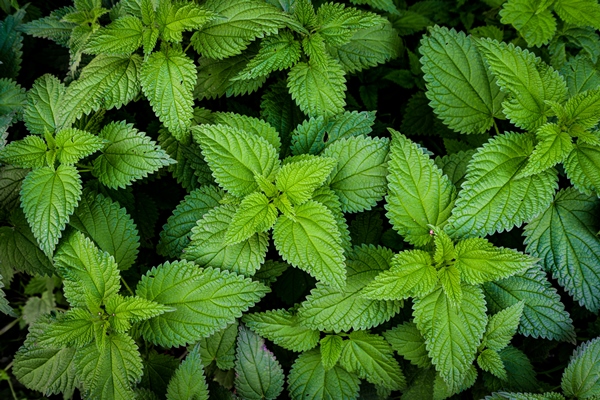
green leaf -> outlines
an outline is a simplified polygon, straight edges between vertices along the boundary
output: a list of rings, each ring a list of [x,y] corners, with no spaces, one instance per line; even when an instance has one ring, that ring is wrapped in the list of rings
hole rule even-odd
[[[343,340],[340,336],[336,335],[328,335],[320,340],[320,352],[323,366],[325,370],[329,370],[335,366],[340,358],[342,352],[343,344]]]
[[[519,176],[523,177],[538,174],[552,167],[561,162],[565,161],[574,147],[571,136],[558,125],[553,123],[542,125],[536,132],[538,142],[529,158],[527,165],[520,171]]]
[[[504,309],[489,318],[485,333],[482,341],[481,346],[495,351],[499,351],[507,347],[510,341],[515,334],[519,325],[519,322],[523,313],[524,306],[525,302],[521,301],[511,306]]]
[[[94,160],[93,167],[93,174],[105,185],[111,188],[124,188],[134,181],[145,177],[163,167],[175,163],[158,145],[142,132],[138,131],[133,125],[123,122],[112,122],[106,125],[99,134],[100,138],[104,139],[108,142],[101,155]]]
[[[274,6],[257,0],[245,0],[231,1],[209,0],[203,6],[217,14],[217,17],[206,24],[192,36],[191,42],[197,52],[213,59],[221,59],[239,54],[256,38],[261,38],[268,35],[275,34],[288,23],[289,17]]]
[[[2,275],[0,275],[0,312],[1,312],[11,317],[17,317],[16,313],[14,311],[6,298],[6,295],[2,289],[4,288],[4,284],[2,280]]]
[[[583,193],[590,195],[600,193],[600,147],[595,145],[579,142],[574,146],[574,150],[569,155],[564,164],[565,171],[573,186]]]
[[[534,391],[539,390],[539,383],[536,378],[536,374],[531,363],[525,354],[520,350],[512,346],[508,346],[498,352],[501,358],[508,377],[507,381],[503,381],[490,374],[484,374],[484,381],[488,390],[497,390]]]
[[[22,309],[22,314],[23,320],[26,324],[30,325],[34,323],[45,315],[50,313],[56,309],[55,297],[51,290],[47,290],[42,293],[41,297],[33,296],[28,298]]]
[[[23,180],[30,171],[27,169],[17,167],[10,165],[5,165],[0,168],[0,209],[15,209],[18,203],[21,186]]]
[[[525,303],[518,331],[521,335],[557,340],[573,341],[574,337],[574,328],[571,320],[554,288],[552,288],[545,275],[539,268],[532,268],[524,273],[494,282],[488,282],[483,284],[488,306],[490,312],[498,312],[521,301]]]
[[[337,160],[328,156],[321,157],[305,155],[307,156],[298,161],[288,163],[283,166],[278,173],[276,179],[276,187],[288,197],[293,204],[298,205],[302,204],[311,198],[314,190],[322,185],[333,170]]]
[[[246,239],[235,244],[227,244],[226,237],[229,227],[236,214],[236,207],[232,205],[222,205],[209,211],[199,219],[192,231],[190,244],[183,251],[182,257],[201,266],[206,266],[230,270],[248,276],[252,276],[264,261],[267,252],[268,236],[265,232],[254,233]]]
[[[453,29],[449,30],[444,27],[435,26],[429,30],[429,35],[422,38],[419,52],[424,56],[420,59],[427,89],[426,94],[430,102],[429,104],[446,125],[454,131],[462,133],[484,133],[490,129],[494,123],[494,119],[504,119],[501,110],[501,106],[504,96],[500,91],[492,75],[486,68],[481,57],[470,36],[466,36],[462,31],[458,33]]]
[[[512,400],[565,400],[565,397],[560,394],[555,392],[540,393],[517,393],[499,392],[495,392],[490,396],[486,396],[485,400],[505,400],[503,399]]]
[[[211,115],[215,124],[225,125],[254,134],[263,138],[269,142],[278,152],[281,150],[281,140],[278,131],[271,125],[267,122],[257,118],[230,112],[214,112]]]
[[[181,42],[183,39],[182,32],[187,31],[194,30],[199,28],[212,19],[213,15],[211,12],[201,7],[194,3],[186,1],[180,1],[173,3],[170,1],[160,1],[156,16],[156,21],[160,28],[160,34],[163,40],[174,42]]]
[[[495,351],[491,349],[487,349],[482,351],[477,358],[477,363],[482,370],[489,372],[501,379],[506,380],[508,379],[506,369],[505,369],[501,358],[499,354]]]
[[[166,397],[169,400],[178,400],[182,399],[195,400],[208,400],[209,396],[208,387],[205,380],[203,367],[201,357],[197,351],[193,351],[188,354],[175,373],[169,382]]]
[[[410,243],[419,246],[432,242],[429,225],[442,226],[448,218],[453,207],[456,194],[456,190],[450,181],[435,165],[433,161],[427,156],[422,148],[398,132],[391,130],[392,138],[390,153],[388,184],[389,193],[386,197],[387,216],[396,231]]]
[[[281,309],[258,313],[246,314],[242,317],[242,321],[251,329],[261,336],[266,338],[272,341],[279,346],[292,351],[299,352],[307,351],[317,346],[319,339],[319,331],[304,326],[296,315],[289,311]]]
[[[318,32],[325,40],[328,44],[335,45],[342,45],[350,41],[354,32],[360,29],[373,27],[382,23],[382,18],[376,14],[370,13],[350,7],[346,7],[340,3],[324,3],[317,9],[317,22],[319,26]]]
[[[391,268],[377,275],[374,280],[365,287],[361,293],[366,298],[385,300],[399,300],[411,297],[424,297],[434,290],[438,282],[438,277],[436,269],[433,265],[433,261],[429,253],[421,250],[410,250],[401,252],[394,257],[391,262]]]
[[[346,399],[350,400],[358,398],[360,380],[356,375],[348,372],[338,365],[327,371],[323,366],[319,350],[315,349],[301,354],[294,363],[288,377],[288,388],[290,395],[293,400],[309,399],[325,399],[329,400],[340,399]]]
[[[385,339],[398,354],[402,356],[413,364],[421,368],[428,368],[432,365],[426,348],[425,340],[414,323],[410,322],[406,322],[382,333]]]
[[[25,90],[13,80],[4,78],[0,78],[0,95],[2,96],[0,102],[0,115],[10,115],[12,120],[16,114],[20,114],[22,111],[26,103],[26,99]]]
[[[303,111],[311,117],[321,116],[328,117],[342,112],[346,104],[344,99],[346,89],[344,73],[339,63],[332,59],[328,59],[322,65],[302,62],[297,63],[289,72],[287,86],[292,97]]]
[[[24,180],[21,191],[21,204],[27,220],[40,247],[46,255],[51,256],[71,215],[74,211],[82,192],[81,181],[77,170],[71,166],[61,165],[55,170],[50,167],[44,167],[30,172]]]
[[[553,277],[581,304],[593,312],[597,312],[600,308],[600,294],[596,289],[600,283],[600,273],[597,268],[600,257],[600,243],[598,239],[596,226],[598,201],[596,196],[585,195],[572,188],[568,188],[559,192],[547,210],[531,221],[526,227],[525,231],[527,251],[534,256],[541,258],[543,267],[552,273]]]
[[[332,331],[336,332],[363,329],[369,329],[385,322],[398,313],[402,305],[402,301],[388,300],[373,300],[365,298],[359,294],[365,285],[380,272],[388,269],[392,256],[392,251],[381,247],[367,246],[361,246],[353,249],[349,254],[346,262],[347,268],[347,279],[346,286],[341,290],[337,288],[318,282],[315,288],[298,309],[298,315],[301,323],[305,326],[323,331]]]
[[[55,145],[58,151],[56,156],[61,164],[72,165],[81,159],[90,155],[104,147],[104,141],[99,137],[78,129],[73,128],[69,128],[60,131],[56,134],[55,141]]]
[[[340,236],[335,219],[330,211],[320,203],[310,200],[295,208],[295,221],[283,214],[279,217],[273,229],[273,237],[276,248],[283,258],[292,265],[305,271],[319,280],[337,289],[344,288],[346,274],[344,264],[345,259]]]
[[[177,369],[180,365],[180,360],[172,356],[165,354],[160,354],[155,350],[150,350],[145,356],[143,361],[144,375],[141,381],[140,386],[147,388],[159,395],[164,397],[166,394],[168,384]]]
[[[73,216],[69,219],[69,224],[88,236],[96,242],[99,248],[112,255],[119,266],[119,270],[128,270],[134,263],[138,254],[139,240],[138,231],[133,221],[125,209],[121,208],[119,204],[100,194],[95,194],[90,191],[85,191]]]
[[[72,308],[57,318],[57,320],[50,324],[44,333],[38,339],[38,343],[43,347],[64,347],[68,346],[77,348],[82,347],[90,343],[94,338],[94,322],[93,317],[89,310],[78,308]]]
[[[489,39],[478,39],[477,44],[492,73],[496,76],[498,85],[508,96],[502,103],[504,112],[513,124],[524,129],[532,130],[544,124],[550,114],[550,107],[544,102],[547,100],[561,102],[566,94],[566,85],[564,79],[553,69],[532,53],[510,44]]]
[[[234,369],[235,365],[235,351],[236,339],[238,332],[238,324],[237,320],[235,322],[229,325],[224,329],[217,332],[206,338],[202,338],[198,343],[199,352],[204,365],[208,366],[214,361],[219,369],[224,370]]]
[[[528,177],[519,177],[518,174],[524,166],[533,149],[531,137],[525,134],[507,133],[493,138],[475,153],[467,169],[467,175],[448,224],[446,231],[456,238],[465,237],[481,236],[510,229],[532,219],[550,204],[556,187],[557,172],[553,169]]]
[[[28,135],[24,139],[11,142],[5,147],[0,150],[0,159],[2,162],[23,168],[43,168],[46,164],[46,157],[47,145],[40,137],[32,135]]]
[[[375,334],[370,334],[364,331],[355,331],[350,333],[347,341],[344,341],[344,345],[341,356],[339,361],[340,365],[350,372],[356,372],[359,377],[390,390],[402,390],[406,385],[406,381],[398,363],[393,356],[393,351],[389,344],[385,342],[384,338]]]
[[[173,258],[177,258],[185,247],[189,244],[191,231],[196,224],[207,212],[216,207],[219,206],[219,202],[225,194],[222,190],[210,185],[208,186],[203,186],[187,195],[175,209],[160,233],[160,240],[157,246],[157,251],[159,254]]]
[[[143,29],[142,21],[136,17],[132,16],[125,16],[116,20],[106,27],[100,29],[93,33],[86,45],[85,52],[91,54],[118,54],[129,55],[135,51],[141,46]]]
[[[225,189],[236,196],[244,196],[257,190],[258,186],[255,180],[255,175],[261,175],[273,181],[279,167],[277,151],[266,139],[245,131],[225,125],[200,125],[192,128],[194,139],[201,145],[203,154],[212,171],[216,181]]]
[[[596,338],[580,345],[574,352],[569,363],[562,376],[561,386],[565,394],[570,397],[575,397],[580,399],[591,398],[600,395],[600,338]]]
[[[244,54],[227,58],[222,60],[218,60],[202,57],[198,61],[199,64],[197,84],[194,90],[194,97],[200,100],[207,98],[210,99],[216,98],[224,95],[233,96],[252,93],[262,86],[266,80],[266,76],[262,76],[252,80],[236,81],[231,80],[239,74],[244,68],[250,60],[249,55]]]
[[[112,333],[106,339],[106,344],[102,349],[94,342],[76,352],[75,363],[78,378],[85,383],[83,395],[90,398],[135,399],[133,388],[142,376],[142,361],[136,343],[127,334]]]
[[[336,222],[336,224],[341,236],[341,241],[344,251],[350,250],[351,246],[350,239],[350,235],[345,217],[341,210],[341,204],[338,197],[332,190],[325,186],[322,186],[313,192],[313,200],[325,205],[332,214]]]
[[[455,307],[451,305],[441,289],[439,288],[425,297],[416,299],[413,307],[415,322],[419,330],[425,338],[427,350],[436,369],[450,389],[460,386],[475,357],[487,323],[486,306],[483,293],[479,287],[467,285],[462,285],[463,296],[461,304]]]
[[[552,2],[544,0],[510,0],[505,3],[499,13],[502,24],[512,24],[515,29],[523,36],[527,43],[528,47],[539,47],[548,43],[552,38],[556,31],[556,20],[551,12],[551,8]]]
[[[161,121],[178,140],[185,136],[190,126],[193,115],[193,97],[192,92],[196,83],[196,71],[194,62],[185,55],[181,50],[166,47],[159,51],[152,53],[144,63],[140,72],[140,79],[143,92],[149,100],[154,111]]]
[[[237,341],[236,361],[235,366],[236,377],[234,381],[234,385],[237,393],[245,399],[256,400],[266,399],[271,400],[277,398],[283,389],[284,375],[283,370],[278,362],[272,352],[267,349],[263,339],[251,331],[240,325]]]
[[[322,154],[325,157],[330,157],[337,160],[336,168],[328,180],[329,186],[339,198],[342,205],[342,212],[358,212],[371,209],[387,193],[387,163],[389,147],[389,140],[385,138],[372,138],[361,136],[346,138],[337,140],[325,149]]]
[[[202,337],[206,337],[230,324],[246,310],[260,299],[269,289],[263,285],[226,271],[209,268],[202,269],[189,262],[181,261],[172,263],[165,263],[148,271],[137,285],[136,295],[175,308],[175,312],[169,312],[141,323],[139,329],[145,339],[153,343],[163,346],[174,347],[196,342]]]
[[[0,76],[10,78],[16,78],[20,70],[22,59],[22,46],[23,36],[19,29],[25,14],[24,10],[20,10],[17,5],[17,11],[14,15],[9,15],[2,21],[0,21],[0,59],[2,59],[2,64],[0,64]]]
[[[226,231],[224,242],[230,245],[244,241],[252,237],[255,233],[268,231],[275,223],[278,213],[276,208],[263,193],[252,193],[244,198],[239,205]]]
[[[125,326],[129,329],[129,324],[124,322],[139,322],[163,314],[163,313],[173,311],[173,309],[161,304],[138,297],[116,295],[109,298],[106,304],[105,310],[109,317],[109,321],[115,329],[119,324]]]
[[[456,307],[461,303],[462,298],[461,275],[461,271],[454,265],[448,265],[450,266],[443,267],[437,270],[437,275],[445,295],[450,303],[450,305]]]
[[[47,131],[53,133],[57,127],[63,125],[63,119],[62,100],[66,91],[65,85],[52,75],[46,74],[37,79],[28,93],[27,98],[27,103],[25,107],[24,118],[27,128],[30,132],[42,135]]]
[[[568,118],[567,124],[576,124],[583,129],[590,129],[597,125],[600,119],[598,115],[600,112],[600,89],[595,89],[593,90],[587,90],[576,95],[570,98],[569,99],[564,106],[564,108]]]
[[[567,1],[563,0],[557,0],[554,4],[554,9],[560,18],[569,23],[578,26],[590,26],[596,29],[600,29],[600,6],[595,0],[571,0]]]
[[[142,58],[138,55],[134,54],[130,56],[101,54],[94,58],[81,72],[79,78],[68,86],[60,104],[66,105],[63,116],[63,125],[56,128],[67,128],[78,118],[84,114],[88,114],[101,108],[108,110],[114,108],[118,108],[128,103],[138,96],[140,89],[139,75],[142,62]]]

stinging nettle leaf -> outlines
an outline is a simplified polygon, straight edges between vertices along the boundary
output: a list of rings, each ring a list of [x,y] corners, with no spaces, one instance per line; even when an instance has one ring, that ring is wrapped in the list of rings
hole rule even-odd
[[[600,193],[600,146],[584,143],[579,141],[564,162],[564,168],[567,176],[575,188],[584,193],[590,195]]]
[[[228,244],[235,244],[248,239],[257,232],[263,232],[267,231],[275,224],[278,213],[277,209],[263,193],[252,193],[244,198],[239,205],[227,229],[224,242]]]
[[[336,335],[328,335],[320,340],[320,350],[323,366],[325,370],[329,370],[334,367],[337,363],[342,353],[343,345],[343,340],[340,336]]]
[[[506,347],[516,332],[524,309],[524,302],[520,301],[511,306],[500,311],[489,318],[481,346],[496,351],[500,351]]]
[[[0,161],[22,168],[40,168],[46,166],[46,153],[48,149],[46,144],[40,137],[32,135],[28,135],[24,139],[11,142],[7,146],[0,149]]]
[[[99,150],[103,149],[105,142],[100,138],[85,131],[73,128],[68,128],[57,132],[55,139],[55,145],[58,151],[57,154],[57,158],[60,163],[68,165],[72,165],[81,159],[90,155]]]
[[[53,133],[57,127],[63,125],[63,119],[62,100],[66,90],[65,85],[52,75],[46,74],[36,80],[27,95],[27,103],[25,107],[24,118],[27,128],[30,132],[42,135],[47,131]]]
[[[230,112],[213,112],[211,115],[215,124],[225,125],[251,133],[261,137],[268,141],[278,152],[281,150],[281,140],[278,132],[274,127],[264,120],[248,116]]]
[[[564,162],[574,148],[571,136],[558,125],[553,123],[549,123],[540,127],[536,132],[538,142],[529,158],[527,165],[519,172],[519,176],[523,177],[538,174],[552,167],[561,162]]]
[[[307,155],[298,161],[288,163],[283,166],[279,171],[276,178],[276,187],[287,196],[292,203],[296,205],[302,204],[311,198],[314,190],[323,184],[333,169],[336,164],[336,159],[326,156],[320,157]]]
[[[556,20],[552,14],[549,6],[553,3],[549,1],[513,0],[509,0],[503,4],[502,10],[498,13],[501,17],[500,21],[504,24],[512,24],[519,33],[524,37],[529,47],[535,46],[539,47],[550,42],[556,31]]]
[[[144,28],[141,21],[136,17],[132,16],[124,16],[111,23],[111,24],[96,31],[90,38],[86,45],[85,52],[91,54],[118,54],[129,55],[139,48],[142,43],[142,33]]]
[[[481,369],[490,373],[505,381],[508,379],[506,370],[504,366],[500,355],[495,351],[491,349],[485,349],[478,355],[477,359],[477,363]]]
[[[238,323],[237,320],[224,329],[217,332],[206,338],[202,338],[196,345],[198,349],[204,365],[208,366],[214,361],[218,368],[224,371],[235,368],[235,354],[236,340],[238,333]]]
[[[208,387],[206,383],[201,357],[197,351],[191,351],[186,357],[174,374],[169,383],[166,396],[167,400],[178,400],[182,399],[197,400],[208,400],[209,396]]]
[[[590,26],[600,30],[600,6],[595,0],[580,0],[572,1],[559,0],[554,3],[554,10],[564,21],[577,26]]]
[[[406,322],[383,333],[383,336],[395,351],[413,364],[421,368],[428,368],[432,365],[426,348],[425,340],[414,323],[410,322]]]
[[[213,18],[213,14],[209,11],[192,2],[184,1],[177,1],[173,3],[170,1],[160,1],[156,16],[156,21],[159,27],[159,31],[163,40],[174,42],[181,42],[183,39],[182,32],[197,29],[209,21]]]
[[[562,389],[567,396],[583,399],[597,397],[600,393],[600,338],[596,338],[582,344],[575,350],[567,367],[563,373],[561,384]]]

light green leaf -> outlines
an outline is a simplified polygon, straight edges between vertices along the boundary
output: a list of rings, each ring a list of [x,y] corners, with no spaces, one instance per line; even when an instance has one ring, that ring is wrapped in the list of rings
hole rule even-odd
[[[510,44],[489,39],[477,39],[478,47],[492,72],[496,76],[498,84],[503,92],[509,95],[503,102],[503,111],[513,124],[524,129],[532,130],[544,124],[550,114],[550,108],[545,102],[546,100],[562,102],[566,94],[566,85],[564,79],[553,69],[532,53]]]
[[[182,257],[199,265],[230,270],[251,277],[265,260],[268,244],[268,233],[254,233],[246,239],[238,243],[230,245],[226,240],[227,231],[236,214],[236,207],[232,205],[222,205],[209,211],[199,219],[192,231],[190,244],[183,251]]]
[[[426,348],[425,340],[414,323],[410,322],[406,322],[382,333],[385,339],[398,354],[402,356],[413,364],[421,368],[428,368],[432,365]]]
[[[486,306],[483,293],[479,287],[467,285],[462,285],[463,296],[461,305],[454,307],[450,304],[440,288],[422,298],[416,299],[413,307],[415,322],[419,330],[425,338],[427,349],[432,361],[440,375],[451,390],[461,385],[465,375],[471,367],[474,360],[487,323]]]
[[[276,179],[276,187],[288,197],[293,204],[298,205],[302,204],[311,198],[314,190],[323,184],[332,171],[336,163],[336,159],[327,156],[321,157],[307,155],[298,161],[288,163],[283,166],[278,173]]]
[[[288,81],[287,86],[292,97],[300,108],[303,111],[311,117],[321,116],[328,117],[342,112],[346,104],[344,99],[346,89],[344,73],[339,63],[332,59],[328,59],[323,65],[301,62],[292,67],[288,75]]]
[[[208,387],[205,380],[204,370],[200,356],[197,351],[193,351],[188,354],[175,373],[169,382],[166,397],[169,400],[179,400],[183,399],[194,400],[208,400],[209,396]]]
[[[502,24],[511,24],[523,37],[527,42],[528,47],[534,46],[539,47],[550,42],[556,31],[556,20],[552,14],[550,7],[553,1],[541,0],[509,0],[503,4],[503,6],[499,13]]]
[[[582,92],[570,98],[569,99],[564,106],[565,111],[568,117],[567,124],[575,124],[584,129],[590,129],[597,125],[600,119],[599,112],[600,114],[600,89],[594,89]]]
[[[101,155],[94,160],[92,172],[103,184],[111,188],[124,188],[134,181],[145,177],[163,167],[175,163],[158,145],[142,132],[138,131],[133,125],[123,122],[112,122],[106,125],[99,134],[100,138],[104,139],[108,142]]]
[[[141,46],[143,29],[142,21],[136,17],[132,16],[125,16],[116,20],[109,25],[98,30],[92,34],[86,45],[85,52],[91,54],[118,54],[129,55],[135,51]]]
[[[557,340],[573,341],[575,333],[571,318],[560,301],[560,297],[548,281],[545,275],[538,267],[530,269],[524,273],[494,282],[488,282],[483,284],[488,306],[490,312],[498,312],[521,301],[525,303],[518,331],[521,335]]]
[[[345,5],[340,3],[324,3],[317,9],[317,23],[319,26],[318,32],[325,40],[328,44],[335,45],[342,45],[348,42],[352,37],[354,32],[360,29],[368,28],[382,24],[382,18],[376,14],[367,12],[350,7],[345,7]]]
[[[269,289],[263,285],[229,272],[210,268],[201,269],[189,262],[181,261],[172,263],[165,263],[148,271],[137,285],[136,295],[175,308],[175,312],[169,312],[141,323],[139,329],[145,339],[160,346],[180,346],[198,341],[201,337],[206,337],[232,323],[246,310],[260,299]]]
[[[387,216],[396,231],[410,243],[418,246],[433,242],[429,225],[442,226],[448,218],[453,207],[456,194],[456,190],[450,181],[435,165],[420,146],[396,131],[390,130],[392,134],[392,141],[390,149],[390,160],[388,164],[389,174],[387,178],[389,193],[386,197]]]
[[[71,347],[79,348],[84,346],[94,340],[94,320],[92,315],[89,310],[78,308],[73,308],[64,313],[61,313],[57,319],[50,324],[42,335],[38,338],[38,342],[41,346],[50,348]]]
[[[508,379],[506,370],[499,354],[495,351],[491,349],[487,349],[482,351],[477,358],[477,363],[482,370],[489,372],[501,379],[505,381]]]
[[[156,21],[159,27],[160,34],[163,40],[174,42],[181,42],[183,39],[182,32],[185,31],[195,30],[201,27],[213,18],[213,14],[209,11],[192,2],[186,1],[178,1],[174,3],[170,1],[160,1],[156,16]]]
[[[270,400],[277,398],[283,389],[284,377],[283,370],[278,362],[272,352],[268,350],[262,338],[243,326],[240,326],[237,341],[236,361],[235,366],[236,377],[234,381],[234,385],[238,394],[244,399],[255,400],[265,399]]]
[[[322,186],[313,192],[313,200],[318,202],[326,206],[332,214],[336,222],[338,230],[341,236],[341,241],[344,251],[350,250],[351,246],[350,239],[350,235],[345,217],[341,210],[341,204],[338,197],[332,190],[325,186]]]
[[[121,324],[125,321],[130,322],[139,322],[162,314],[166,312],[174,311],[174,309],[166,306],[143,298],[137,297],[116,295],[111,297],[107,300],[105,310],[109,317],[109,322],[114,326]]]
[[[575,397],[579,399],[593,398],[600,395],[600,338],[596,338],[580,345],[574,352],[569,363],[562,376],[561,386],[565,394],[570,397]]]
[[[525,134],[507,133],[493,138],[475,153],[467,169],[467,176],[453,210],[446,231],[456,238],[465,237],[481,236],[510,229],[532,219],[550,204],[557,184],[557,172],[553,169],[528,177],[519,177],[518,173],[524,166],[533,149],[531,137]]]
[[[320,399],[327,400],[346,399],[350,400],[358,398],[360,379],[354,374],[348,372],[340,366],[335,366],[329,370],[324,369],[321,358],[320,351],[315,349],[301,354],[294,363],[288,377],[288,390],[292,400],[311,399]]]
[[[239,205],[226,231],[224,242],[229,245],[238,243],[246,240],[258,232],[267,232],[275,223],[278,213],[276,208],[264,194],[255,192],[250,194],[243,199]]]
[[[46,255],[51,256],[71,215],[80,199],[82,190],[80,177],[76,169],[71,166],[61,165],[55,170],[50,167],[45,167],[31,171],[23,181],[21,192],[21,205],[33,233],[37,240],[40,247]]]
[[[22,314],[23,320],[26,324],[30,325],[34,323],[42,317],[56,310],[55,296],[51,290],[46,290],[41,295],[41,297],[33,296],[28,298],[22,309]]]
[[[273,237],[275,245],[278,251],[285,260],[296,267],[306,271],[317,279],[337,289],[344,288],[346,274],[344,263],[345,259],[340,236],[336,222],[331,212],[323,204],[310,200],[295,208],[295,221],[284,215],[279,216],[273,230]]]
[[[7,146],[0,149],[0,161],[9,164],[23,168],[43,168],[46,164],[46,157],[47,145],[40,137],[32,135],[28,135],[24,139],[11,142]]]
[[[377,275],[374,280],[365,287],[361,293],[366,298],[385,300],[396,300],[405,299],[411,297],[423,297],[430,293],[436,286],[438,282],[438,277],[436,269],[433,265],[433,261],[429,253],[421,250],[409,250],[397,254],[392,260],[390,269]]]
[[[9,115],[13,121],[14,117],[22,112],[26,102],[25,90],[21,86],[11,79],[5,78],[0,78],[0,115]]]
[[[238,324],[237,320],[235,322],[229,325],[224,329],[217,332],[206,338],[202,338],[197,344],[202,361],[205,366],[209,365],[214,361],[219,369],[224,370],[234,369],[235,365],[235,352],[236,340],[238,332]]]
[[[574,150],[569,155],[564,164],[565,171],[573,186],[583,193],[590,195],[594,194],[598,195],[600,192],[600,147],[595,145],[579,142],[574,146]]]
[[[500,91],[492,75],[486,68],[481,57],[470,36],[466,36],[463,32],[457,32],[453,29],[449,30],[444,27],[435,26],[429,30],[429,36],[423,36],[419,52],[424,56],[420,59],[427,89],[426,94],[430,102],[429,104],[446,125],[454,131],[462,133],[484,133],[491,128],[494,123],[494,119],[504,119],[501,110],[501,106],[504,96]]]
[[[235,128],[254,134],[263,138],[266,140],[279,152],[281,148],[281,140],[278,132],[274,127],[264,120],[248,116],[230,112],[214,112],[210,115],[212,116],[215,124],[226,125]]]
[[[261,175],[273,181],[278,169],[279,169],[278,152],[266,139],[245,131],[225,125],[201,125],[192,127],[194,139],[201,145],[203,154],[212,171],[216,181],[225,189],[236,196],[244,196],[257,190],[258,186],[255,180],[255,175]]]
[[[457,306],[461,303],[462,297],[461,276],[461,272],[454,264],[449,266],[440,268],[437,272],[438,278],[444,292],[448,300],[453,307]]]
[[[559,192],[547,210],[531,221],[525,228],[527,251],[534,256],[541,258],[543,267],[552,273],[553,277],[581,304],[593,312],[600,310],[600,294],[597,289],[600,284],[600,272],[597,267],[600,257],[600,242],[598,238],[596,225],[598,200],[596,196],[585,195],[572,188],[568,188]]]
[[[71,12],[75,11],[75,7],[69,6],[56,9],[47,17],[36,19],[20,26],[19,30],[34,37],[47,38],[52,40],[63,46],[67,47],[71,33],[76,24],[62,20],[62,17]]]
[[[381,336],[374,334],[370,334],[364,331],[355,331],[349,334],[348,340],[344,341],[344,345],[341,356],[339,361],[340,365],[350,372],[356,372],[358,376],[376,385],[380,385],[391,390],[402,390],[406,385],[406,381],[398,363],[393,356],[393,351],[389,344]]]
[[[81,130],[73,128],[69,128],[60,131],[56,134],[55,141],[55,145],[58,151],[57,153],[57,157],[60,163],[68,165],[73,165],[82,158],[86,157],[103,148],[105,143],[101,138]]]
[[[553,123],[549,123],[540,127],[536,132],[538,142],[529,158],[527,165],[520,171],[519,176],[522,177],[538,174],[552,167],[561,162],[564,162],[574,148],[571,136],[558,125]]]
[[[347,270],[347,279],[346,286],[341,290],[332,286],[319,282],[299,308],[298,315],[300,322],[307,327],[324,331],[333,331],[337,332],[361,329],[369,329],[385,322],[398,313],[402,305],[402,301],[392,300],[367,299],[359,294],[364,286],[380,272],[388,269],[392,256],[392,251],[381,247],[367,246],[355,247],[348,255],[346,260]]]
[[[328,335],[320,340],[320,351],[322,363],[325,370],[329,370],[335,366],[340,358],[342,352],[343,344],[343,340],[340,336],[336,335]]]
[[[499,351],[506,348],[517,330],[524,308],[525,302],[521,301],[500,311],[489,318],[488,322],[481,346],[495,351]]]
[[[328,180],[329,186],[340,199],[343,212],[358,212],[371,209],[387,193],[387,163],[389,148],[389,140],[385,138],[372,138],[362,136],[343,138],[335,141],[323,151],[322,156],[329,157],[337,160],[336,168]]]
[[[27,98],[27,103],[25,107],[24,118],[27,128],[30,132],[42,135],[47,131],[53,133],[57,126],[63,125],[63,119],[62,100],[66,90],[65,85],[52,75],[46,74],[37,79],[28,93]]]
[[[307,351],[317,346],[319,339],[319,331],[304,326],[296,315],[289,311],[281,309],[279,310],[273,310],[259,313],[245,314],[242,319],[246,326],[260,335],[272,341],[279,346],[292,351],[299,352]]]
[[[186,56],[181,50],[166,47],[159,51],[152,53],[144,63],[140,72],[140,79],[143,91],[156,114],[173,135],[179,139],[183,138],[191,125],[191,120],[193,116],[193,97],[192,92],[196,83],[196,69],[193,61]]]
[[[596,0],[557,0],[554,4],[554,9],[560,18],[569,23],[578,26],[590,26],[596,29],[600,29],[600,6]]]

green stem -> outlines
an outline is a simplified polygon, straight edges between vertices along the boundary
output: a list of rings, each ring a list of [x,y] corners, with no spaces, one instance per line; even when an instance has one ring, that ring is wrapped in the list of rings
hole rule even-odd
[[[493,123],[494,127],[497,135],[500,135],[499,129],[497,125],[496,121],[494,118]]]
[[[126,288],[133,297],[134,295],[134,293],[128,285],[126,281],[121,276],[121,281]]]
[[[22,319],[22,317],[18,317],[20,318],[17,318],[5,326],[0,330],[0,335],[4,334],[6,332],[10,329]]]
[[[9,378],[7,381],[12,395],[14,400],[19,400],[14,390],[10,377]]]

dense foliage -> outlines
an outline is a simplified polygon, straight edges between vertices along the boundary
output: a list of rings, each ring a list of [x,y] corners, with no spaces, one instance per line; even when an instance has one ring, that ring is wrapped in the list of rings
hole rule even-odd
[[[108,0],[40,1],[0,0],[0,290],[0,338],[1,398],[170,399],[442,399],[446,398],[531,399],[600,399],[600,201],[600,5],[597,0],[337,0]]]

